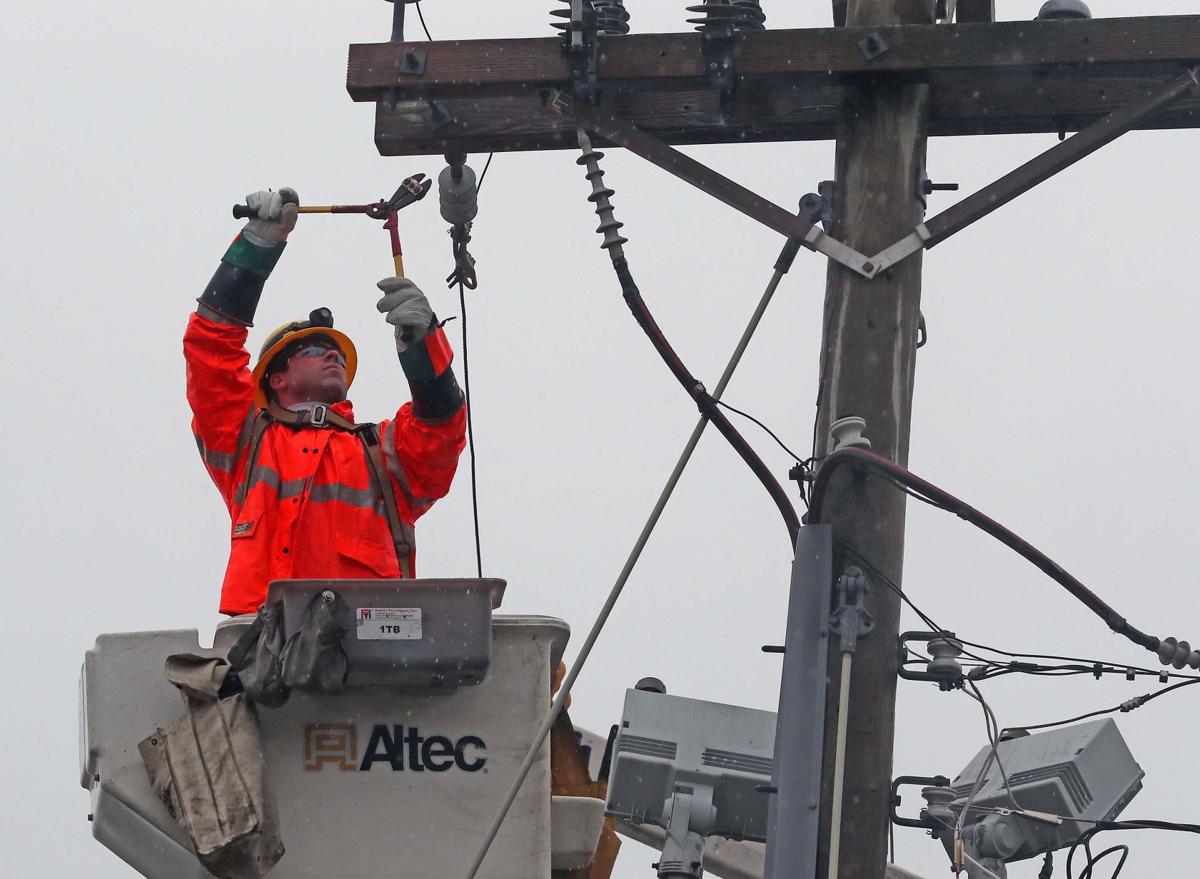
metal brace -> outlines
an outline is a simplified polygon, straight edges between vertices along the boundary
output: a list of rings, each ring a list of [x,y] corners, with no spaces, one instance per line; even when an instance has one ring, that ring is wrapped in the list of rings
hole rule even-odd
[[[554,110],[574,118],[579,125],[598,136],[627,149],[713,197],[790,239],[801,242],[805,247],[821,253],[869,280],[879,270],[871,259],[821,230],[805,213],[793,214],[654,137],[617,118],[592,104],[576,100],[559,91],[550,103]]]
[[[1128,132],[1144,118],[1200,86],[1200,67],[1189,70],[1149,97],[1117,110],[1083,129],[1069,139],[1059,143],[1028,162],[926,221],[917,225],[911,233],[879,253],[872,260],[876,274],[892,267],[918,251],[933,247]]]
[[[830,616],[830,631],[840,636],[840,653],[845,654],[855,654],[859,637],[864,637],[874,631],[875,625],[872,615],[865,609],[864,599],[868,589],[868,581],[864,572],[859,567],[851,566],[846,569],[837,582],[838,606]]]

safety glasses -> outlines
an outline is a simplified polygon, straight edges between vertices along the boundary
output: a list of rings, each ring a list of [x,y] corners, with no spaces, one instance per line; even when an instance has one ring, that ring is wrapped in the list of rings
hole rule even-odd
[[[346,359],[339,349],[327,345],[313,344],[309,344],[298,348],[290,355],[289,360],[296,357],[324,357],[329,351],[333,351],[337,355],[336,359],[342,366],[346,366]]]

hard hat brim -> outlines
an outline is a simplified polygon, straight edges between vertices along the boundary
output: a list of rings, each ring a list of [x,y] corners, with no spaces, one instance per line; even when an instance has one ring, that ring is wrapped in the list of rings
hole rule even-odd
[[[333,341],[346,359],[346,384],[349,389],[355,376],[357,367],[357,354],[355,346],[348,336],[330,327],[314,326],[286,333],[262,353],[252,372],[255,407],[262,409],[267,407],[268,401],[262,387],[263,379],[273,359],[285,348],[302,339],[313,336],[324,336]]]

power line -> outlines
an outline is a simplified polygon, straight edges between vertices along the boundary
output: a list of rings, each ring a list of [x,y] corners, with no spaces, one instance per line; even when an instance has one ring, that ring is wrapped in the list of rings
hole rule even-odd
[[[417,0],[415,4],[416,10],[423,30],[427,39],[432,43],[433,39],[426,24],[421,7],[421,0]],[[394,0],[394,2],[403,2],[403,0]]]
[[[477,488],[477,471],[469,370],[467,323],[467,313],[464,286],[461,280],[458,285],[461,320],[461,333],[463,353],[464,399],[466,414],[471,483],[472,508],[477,569],[477,576],[482,579],[481,545]]]
[[[797,462],[802,462],[803,459],[789,448],[767,425],[752,415],[723,401],[719,400],[717,404],[752,422],[769,435],[776,443],[781,448]]]
[[[464,283],[460,278],[458,284],[461,324],[462,351],[464,382],[464,400],[466,411],[468,446],[470,466],[472,510],[477,576],[482,579],[481,543],[477,486],[477,468],[470,386],[467,327],[467,311],[465,298]],[[434,42],[424,17],[420,0],[416,0],[415,6],[422,29],[428,41]],[[491,163],[494,152],[488,158],[483,171],[476,185],[476,196]]]

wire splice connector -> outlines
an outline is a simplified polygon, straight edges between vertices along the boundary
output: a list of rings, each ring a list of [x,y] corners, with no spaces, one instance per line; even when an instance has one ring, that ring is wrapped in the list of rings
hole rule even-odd
[[[595,205],[595,212],[602,221],[596,231],[604,236],[602,248],[610,251],[611,257],[615,260],[623,257],[623,245],[629,241],[618,233],[624,224],[616,220],[610,198],[615,192],[604,184],[604,173],[599,164],[604,154],[594,149],[587,134],[582,128],[577,128],[577,136],[582,155],[576,160],[577,164],[587,168],[586,176],[592,186],[592,193],[587,199]]]

